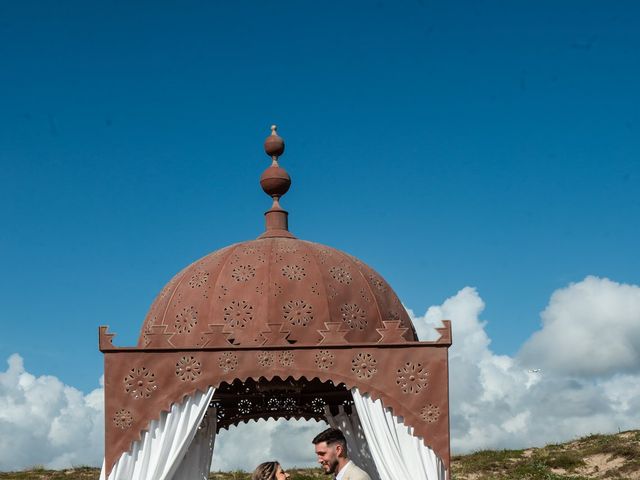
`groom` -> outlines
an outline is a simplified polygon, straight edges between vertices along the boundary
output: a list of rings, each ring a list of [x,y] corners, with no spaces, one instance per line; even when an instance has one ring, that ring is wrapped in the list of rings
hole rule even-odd
[[[357,466],[348,458],[346,441],[344,435],[339,429],[333,428],[329,428],[316,436],[312,441],[315,446],[315,451],[318,461],[324,470],[326,474],[333,474],[336,480],[371,480],[368,474]]]

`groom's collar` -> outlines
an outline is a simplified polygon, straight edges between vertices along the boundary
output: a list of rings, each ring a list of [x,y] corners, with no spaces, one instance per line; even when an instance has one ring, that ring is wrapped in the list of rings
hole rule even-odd
[[[335,477],[336,480],[342,480],[342,477],[343,479],[345,473],[352,462],[350,459],[339,471]]]

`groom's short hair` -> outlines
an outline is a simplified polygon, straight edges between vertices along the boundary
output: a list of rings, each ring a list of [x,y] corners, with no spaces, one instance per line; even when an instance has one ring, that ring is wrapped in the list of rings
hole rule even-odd
[[[328,428],[313,438],[312,443],[315,445],[322,442],[326,442],[328,446],[335,443],[341,443],[346,454],[347,449],[347,445],[346,440],[341,430],[334,428]]]

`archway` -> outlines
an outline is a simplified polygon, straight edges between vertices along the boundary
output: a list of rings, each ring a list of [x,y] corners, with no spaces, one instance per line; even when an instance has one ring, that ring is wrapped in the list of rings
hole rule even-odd
[[[449,468],[448,351],[451,341],[450,323],[444,320],[438,341],[419,342],[412,324],[397,295],[379,274],[358,259],[330,247],[296,239],[288,230],[287,215],[278,202],[290,186],[289,176],[277,163],[285,144],[273,129],[264,146],[273,163],[261,176],[261,186],[274,200],[266,215],[266,231],[258,239],[223,248],[193,263],[175,276],[160,293],[147,314],[137,347],[115,347],[106,327],[100,327],[100,350],[105,354],[105,474],[109,476],[117,462],[144,443],[146,432],[175,413],[179,419],[189,418],[191,433],[199,426],[211,403],[216,409],[215,430],[246,420],[276,416],[287,418],[324,418],[343,425],[359,423],[380,475],[386,480],[407,468],[423,468],[424,478],[444,478]],[[405,439],[410,448],[378,442],[394,436]],[[432,453],[443,466],[426,472]],[[193,438],[186,434],[179,455],[184,456]],[[413,461],[404,450],[417,452]],[[421,478],[410,469],[411,478]]]

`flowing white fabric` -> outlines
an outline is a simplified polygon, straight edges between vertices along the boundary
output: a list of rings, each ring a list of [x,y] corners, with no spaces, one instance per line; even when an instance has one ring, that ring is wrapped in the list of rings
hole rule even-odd
[[[212,459],[215,441],[217,423],[216,408],[213,407],[208,410],[204,419],[198,428],[196,435],[188,449],[180,465],[173,476],[173,480],[208,480]]]
[[[116,463],[107,480],[186,480],[186,477],[175,475],[180,467],[189,472],[194,471],[189,464],[182,465],[184,458],[198,433],[198,428],[201,424],[209,406],[214,391],[214,387],[209,387],[206,393],[197,392],[192,396],[187,398],[181,403],[171,405],[171,412],[162,412],[159,420],[152,420],[149,425],[149,429],[144,432],[140,441],[134,442],[130,451],[124,453]],[[199,452],[189,456],[193,461],[201,462],[202,452],[206,443],[201,442],[194,445]],[[105,480],[104,464],[99,480]],[[201,476],[192,478],[207,478]],[[215,424],[213,429],[215,433]]]
[[[425,446],[421,439],[413,435],[413,428],[405,426],[400,418],[393,415],[389,409],[385,409],[380,400],[373,401],[368,394],[362,395],[356,387],[351,391],[358,416],[379,475],[382,480],[446,480],[446,472],[443,463],[431,449]]]
[[[328,423],[331,427],[340,429],[343,433],[347,442],[347,449],[349,457],[358,466],[368,473],[372,480],[381,480],[373,459],[363,430],[355,408],[350,415],[346,413],[342,405],[338,407],[339,410],[337,415],[332,414],[328,405],[325,408],[325,417]]]

